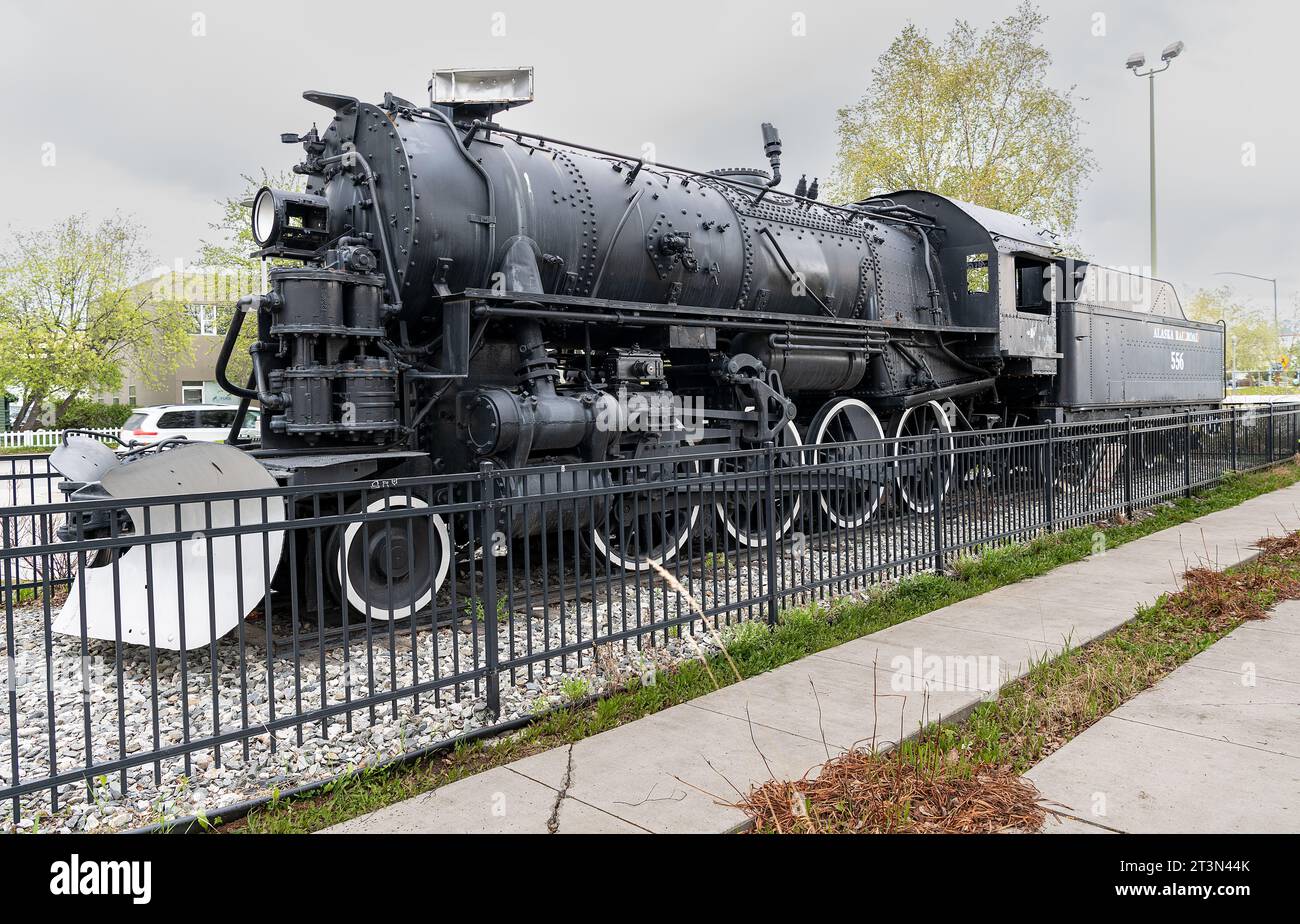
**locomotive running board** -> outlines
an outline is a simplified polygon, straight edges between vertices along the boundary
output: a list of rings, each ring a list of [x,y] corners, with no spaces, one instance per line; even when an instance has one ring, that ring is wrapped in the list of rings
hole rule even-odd
[[[840,330],[845,332],[869,329],[943,332],[947,334],[994,334],[999,328],[931,325],[910,322],[903,324],[853,318],[833,318],[822,315],[799,315],[761,311],[725,309],[673,304],[635,302],[567,295],[497,292],[487,289],[467,289],[449,298],[462,298],[484,303],[476,308],[476,314],[485,315],[546,317],[546,310],[499,307],[517,303],[541,303],[559,308],[587,308],[599,315],[591,320],[610,321],[634,326],[641,324],[697,324],[726,327],[742,326],[751,329],[760,329],[767,325],[781,332],[789,332],[791,324]],[[570,311],[561,320],[584,320]],[[614,317],[620,312],[637,312],[638,317]]]
[[[283,547],[284,530],[258,530],[259,526],[285,521],[284,499],[274,495],[221,499],[219,493],[276,488],[274,477],[255,459],[235,447],[212,443],[191,443],[110,468],[99,482],[110,499],[141,501],[124,509],[135,530],[122,538],[158,537],[157,542],[126,545],[109,562],[92,567],[89,553],[72,553],[75,581],[51,629],[73,637],[151,645],[171,650],[188,650],[204,646],[232,630],[265,596]],[[237,525],[241,527],[239,536],[209,534]]]

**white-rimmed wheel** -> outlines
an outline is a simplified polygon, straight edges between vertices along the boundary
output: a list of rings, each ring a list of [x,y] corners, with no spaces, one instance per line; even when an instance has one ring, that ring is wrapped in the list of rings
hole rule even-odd
[[[596,551],[614,567],[630,571],[650,571],[652,564],[662,566],[674,558],[689,543],[701,510],[699,483],[676,485],[699,474],[700,468],[698,461],[678,462],[666,457],[650,457],[610,468],[607,474],[611,493],[592,526],[592,540]],[[629,486],[641,484],[648,486],[643,491]]]
[[[763,470],[765,455],[746,455],[742,458],[724,458],[713,460],[713,472],[728,476],[719,489],[715,506],[718,517],[728,534],[740,545],[751,548],[764,547],[768,540],[768,511],[765,474]],[[800,514],[801,496],[796,486],[784,484],[778,479],[773,502],[774,538],[779,539],[789,531]],[[802,443],[796,425],[791,420],[778,434],[775,458],[775,469],[799,466],[803,460]]]
[[[898,461],[896,479],[903,504],[915,513],[926,513],[933,510],[937,488],[938,495],[942,498],[950,486],[954,464],[953,444],[950,437],[952,426],[942,407],[936,401],[929,401],[904,410],[896,426],[894,452]],[[937,430],[940,436],[940,457],[936,460],[933,454],[932,435]]]
[[[878,418],[868,405],[856,398],[839,398],[828,402],[818,413],[809,428],[807,442],[813,446],[812,457],[816,467],[812,474],[821,509],[832,525],[839,528],[856,528],[868,521],[878,507],[884,488],[884,445],[863,442],[883,439],[884,431]]]
[[[324,567],[336,595],[360,615],[382,620],[403,619],[428,607],[448,574],[451,557],[448,529],[442,515],[413,512],[428,509],[428,504],[420,497],[392,496],[369,501],[364,508],[367,518],[336,529],[328,545]],[[384,519],[383,514],[398,514]]]

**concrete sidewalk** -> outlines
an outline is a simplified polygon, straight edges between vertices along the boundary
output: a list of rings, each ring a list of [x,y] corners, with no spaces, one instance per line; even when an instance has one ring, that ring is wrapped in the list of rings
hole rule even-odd
[[[962,718],[996,687],[1024,674],[1035,661],[1109,633],[1131,619],[1137,608],[1178,587],[1184,570],[1202,561],[1222,569],[1253,556],[1252,543],[1264,536],[1300,528],[1300,485],[1277,491],[1051,572],[962,602],[812,656],[593,737],[496,768],[328,829],[332,832],[625,832],[724,833],[745,823],[745,814],[727,805],[755,784],[773,778],[796,778],[854,744],[888,745],[913,734],[929,720]]]
[[[1281,603],[1268,620],[1249,621],[1083,732],[1027,773],[1061,823],[1047,822],[1046,833],[1076,832],[1177,833],[1300,833],[1300,601]]]

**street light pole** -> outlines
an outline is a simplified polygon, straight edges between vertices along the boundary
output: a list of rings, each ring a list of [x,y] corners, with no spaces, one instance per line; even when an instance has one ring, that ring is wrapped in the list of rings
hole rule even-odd
[[[1152,278],[1156,276],[1157,252],[1156,182],[1155,125],[1155,111],[1154,78],[1156,71],[1152,70],[1147,75],[1149,90],[1149,201],[1150,261]],[[1168,68],[1167,64],[1161,70]]]
[[[1138,77],[1147,77],[1149,86],[1149,191],[1150,213],[1149,218],[1150,240],[1150,273],[1153,278],[1157,273],[1157,229],[1156,206],[1156,157],[1154,76],[1170,68],[1172,59],[1181,54],[1185,47],[1183,42],[1177,41],[1166,47],[1161,54],[1162,66],[1141,70],[1145,65],[1145,55],[1141,53],[1130,55],[1125,65]]]
[[[1274,326],[1280,338],[1280,328],[1278,298],[1277,277],[1269,277],[1233,271],[1222,271],[1214,273],[1214,275],[1231,275],[1254,279],[1271,283],[1273,291],[1273,308]]]

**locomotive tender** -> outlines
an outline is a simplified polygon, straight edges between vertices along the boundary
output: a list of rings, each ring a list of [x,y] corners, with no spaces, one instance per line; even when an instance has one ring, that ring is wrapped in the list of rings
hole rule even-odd
[[[817,201],[817,185],[782,188],[780,137],[769,124],[762,131],[767,167],[692,171],[503,127],[498,113],[532,98],[532,69],[434,72],[427,107],[387,94],[380,104],[317,91],[304,96],[330,113],[326,128],[281,137],[304,147],[305,193],[261,189],[252,203],[253,232],[263,258],[276,260],[267,294],[244,299],[224,345],[217,376],[232,394],[262,407],[260,444],[246,448],[283,484],[318,484],[556,463],[669,459],[687,447],[815,446],[876,438],[1171,411],[1216,404],[1223,398],[1223,328],[1186,320],[1170,285],[1063,257],[1051,236],[1019,217],[913,189],[840,206]],[[384,616],[427,600],[447,571],[448,548],[401,555],[428,573],[406,576],[396,597],[391,579],[367,582],[353,535],[341,529],[327,552],[345,563],[334,584],[359,609]],[[593,547],[614,566],[635,571],[670,558],[685,542],[700,510],[682,509],[653,537],[593,523]],[[230,382],[225,371],[246,313],[258,325],[248,382]],[[832,523],[857,525],[874,510],[879,493],[855,503],[822,498]],[[746,545],[767,541],[720,509],[729,534]],[[512,480],[511,491],[541,494],[559,487],[541,477]],[[900,502],[925,510],[928,498],[910,496],[900,473]],[[379,588],[370,600],[356,596],[366,583]]]

